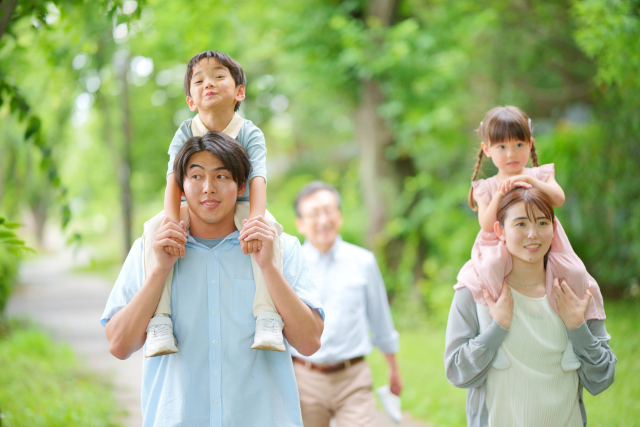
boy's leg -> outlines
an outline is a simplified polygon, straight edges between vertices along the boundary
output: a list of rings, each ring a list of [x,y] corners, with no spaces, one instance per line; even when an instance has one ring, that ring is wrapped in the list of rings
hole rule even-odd
[[[165,281],[161,297],[153,317],[151,318],[147,328],[147,338],[145,342],[145,357],[151,357],[174,353],[178,352],[172,326],[171,316],[171,287],[173,276],[173,267]],[[144,224],[143,239],[143,282],[155,264],[155,259],[153,251],[153,237],[164,219],[164,213],[163,211]]]
[[[252,348],[257,349],[279,351],[285,351],[282,335],[282,328],[284,324],[269,293],[263,274],[256,261],[251,257],[252,266],[256,291],[253,306],[253,313],[257,320],[256,331]],[[281,238],[283,229],[281,225],[277,223],[274,217],[267,211],[265,217],[268,223],[275,228],[276,234],[274,241],[274,255],[276,263],[281,271],[283,267],[283,249]],[[241,201],[236,204],[234,219],[236,227],[241,231],[243,227],[243,220],[248,219],[249,215],[249,202]]]

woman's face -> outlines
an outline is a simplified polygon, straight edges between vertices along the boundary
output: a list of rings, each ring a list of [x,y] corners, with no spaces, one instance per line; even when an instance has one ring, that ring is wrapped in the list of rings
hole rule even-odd
[[[527,215],[524,202],[519,202],[511,207],[506,215],[503,229],[496,221],[495,228],[496,233],[501,240],[506,243],[506,246],[512,256],[529,263],[535,263],[543,260],[550,247],[554,231],[553,222],[549,219],[538,209],[534,208],[534,220],[530,219]]]

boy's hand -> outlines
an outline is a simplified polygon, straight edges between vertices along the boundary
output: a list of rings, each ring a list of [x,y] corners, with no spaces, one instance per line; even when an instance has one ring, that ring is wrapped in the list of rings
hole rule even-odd
[[[166,252],[171,255],[181,257],[179,258],[184,258],[185,249],[183,244],[179,247],[181,248],[177,248],[172,246],[165,246],[164,248],[165,252]],[[180,240],[176,239],[171,239],[173,240],[180,244],[182,243]]]
[[[254,240],[248,241],[240,240],[241,249],[245,255],[257,252],[257,251],[261,250],[262,246],[262,242],[258,240]]]

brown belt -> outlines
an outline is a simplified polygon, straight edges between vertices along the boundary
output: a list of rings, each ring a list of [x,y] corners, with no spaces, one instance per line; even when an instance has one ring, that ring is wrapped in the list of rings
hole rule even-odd
[[[364,360],[364,356],[360,356],[347,360],[335,363],[329,364],[320,364],[307,361],[296,357],[292,357],[294,363],[297,363],[303,365],[309,369],[318,371],[326,374],[340,371]]]

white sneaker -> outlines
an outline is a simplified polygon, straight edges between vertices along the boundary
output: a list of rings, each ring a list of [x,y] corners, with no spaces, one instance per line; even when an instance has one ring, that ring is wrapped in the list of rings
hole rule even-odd
[[[258,317],[256,323],[256,327],[253,346],[252,344],[251,349],[275,351],[285,351],[284,341],[282,332],[283,324],[282,322],[270,317],[269,314],[280,317],[277,313],[270,313],[263,316],[262,312]]]
[[[176,347],[177,341],[174,336],[172,324],[169,317],[160,318],[153,317],[147,329],[147,335],[145,343],[145,357],[152,357],[176,353],[180,350]]]
[[[389,385],[384,385],[376,389],[377,394],[382,405],[385,411],[388,415],[395,423],[399,423],[402,421],[401,402],[400,398],[392,393],[389,388]]]

